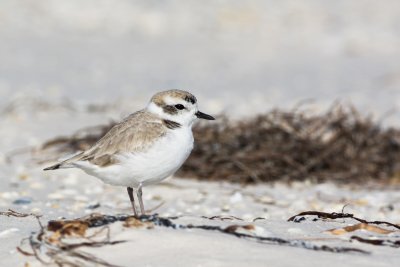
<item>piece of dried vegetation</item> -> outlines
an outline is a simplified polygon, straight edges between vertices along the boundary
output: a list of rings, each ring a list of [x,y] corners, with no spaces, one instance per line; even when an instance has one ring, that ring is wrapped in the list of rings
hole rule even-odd
[[[154,224],[150,222],[144,222],[137,218],[133,217],[129,217],[123,222],[123,226],[129,228],[145,228],[150,229],[154,228]]]
[[[332,234],[335,235],[341,235],[359,230],[363,230],[374,233],[383,234],[389,234],[395,232],[394,230],[390,230],[386,229],[373,225],[365,223],[358,223],[358,224],[347,226],[342,228],[338,228],[327,230],[327,232]]]
[[[317,211],[305,211],[300,213],[289,218],[288,221],[292,221],[298,223],[302,222],[302,221],[306,220],[306,216],[317,216],[318,219],[314,219],[314,221],[321,219],[325,220],[328,219],[334,220],[339,219],[351,219],[367,225],[382,225],[394,228],[397,230],[400,230],[400,225],[385,221],[381,221],[377,220],[373,221],[368,221],[364,219],[360,218],[357,217],[352,214],[348,213],[340,213],[334,212],[330,213]]]
[[[125,219],[129,216],[123,216],[119,217],[96,214],[92,214],[85,217],[72,220],[57,220],[49,221],[47,227],[43,227],[40,223],[40,232],[34,233],[28,238],[21,241],[21,245],[17,249],[22,255],[34,257],[44,265],[71,266],[75,267],[82,266],[96,266],[117,267],[116,266],[80,249],[90,247],[95,248],[119,244],[125,242],[122,240],[112,241],[110,235],[110,231],[107,224],[116,221]],[[100,229],[89,235],[87,230],[92,227],[100,227]]]
[[[317,216],[311,221],[346,219],[356,220],[360,223],[339,228],[327,230],[326,232],[335,235],[342,235],[359,230],[363,230],[369,234],[368,238],[363,237],[354,235],[349,238],[350,242],[354,240],[363,243],[379,246],[387,246],[396,248],[400,248],[400,241],[398,236],[393,237],[389,237],[382,239],[382,235],[388,235],[394,233],[398,233],[400,229],[400,225],[386,221],[382,221],[376,220],[372,221],[368,221],[364,219],[356,217],[352,214],[346,213],[337,213],[335,212],[331,213],[316,211],[305,211],[291,217],[287,220],[298,223],[302,222],[306,220],[306,216]],[[383,227],[378,227],[377,225],[385,226]]]

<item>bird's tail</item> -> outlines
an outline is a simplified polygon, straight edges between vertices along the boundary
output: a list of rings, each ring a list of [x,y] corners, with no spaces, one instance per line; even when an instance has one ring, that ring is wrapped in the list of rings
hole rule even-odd
[[[83,154],[83,152],[78,152],[78,153],[67,159],[63,161],[62,161],[50,166],[43,169],[44,171],[60,169],[61,168],[69,168],[73,167],[73,164],[72,164],[74,161],[80,159]]]
[[[60,168],[61,167],[61,163],[57,163],[57,164],[47,167],[43,169],[44,171],[51,170],[55,170]]]

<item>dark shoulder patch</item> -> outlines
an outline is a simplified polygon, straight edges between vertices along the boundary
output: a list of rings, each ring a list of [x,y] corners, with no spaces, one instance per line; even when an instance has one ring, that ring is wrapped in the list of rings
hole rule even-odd
[[[181,124],[178,123],[170,120],[163,120],[164,125],[168,128],[171,129],[173,129],[181,127]]]

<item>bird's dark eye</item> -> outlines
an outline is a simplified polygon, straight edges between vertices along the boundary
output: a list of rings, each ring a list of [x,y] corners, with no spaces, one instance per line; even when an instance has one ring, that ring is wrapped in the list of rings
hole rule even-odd
[[[179,110],[183,110],[185,108],[182,104],[179,104],[175,105],[175,109],[176,108]]]

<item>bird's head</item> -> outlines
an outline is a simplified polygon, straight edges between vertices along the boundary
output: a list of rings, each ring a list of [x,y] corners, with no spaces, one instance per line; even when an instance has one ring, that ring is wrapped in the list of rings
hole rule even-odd
[[[151,98],[150,102],[147,107],[147,110],[152,113],[157,115],[163,119],[172,121],[178,123],[182,125],[191,126],[197,118],[209,120],[214,120],[214,117],[207,114],[203,113],[198,110],[197,100],[195,96],[190,93],[186,91],[174,89],[157,93]]]

